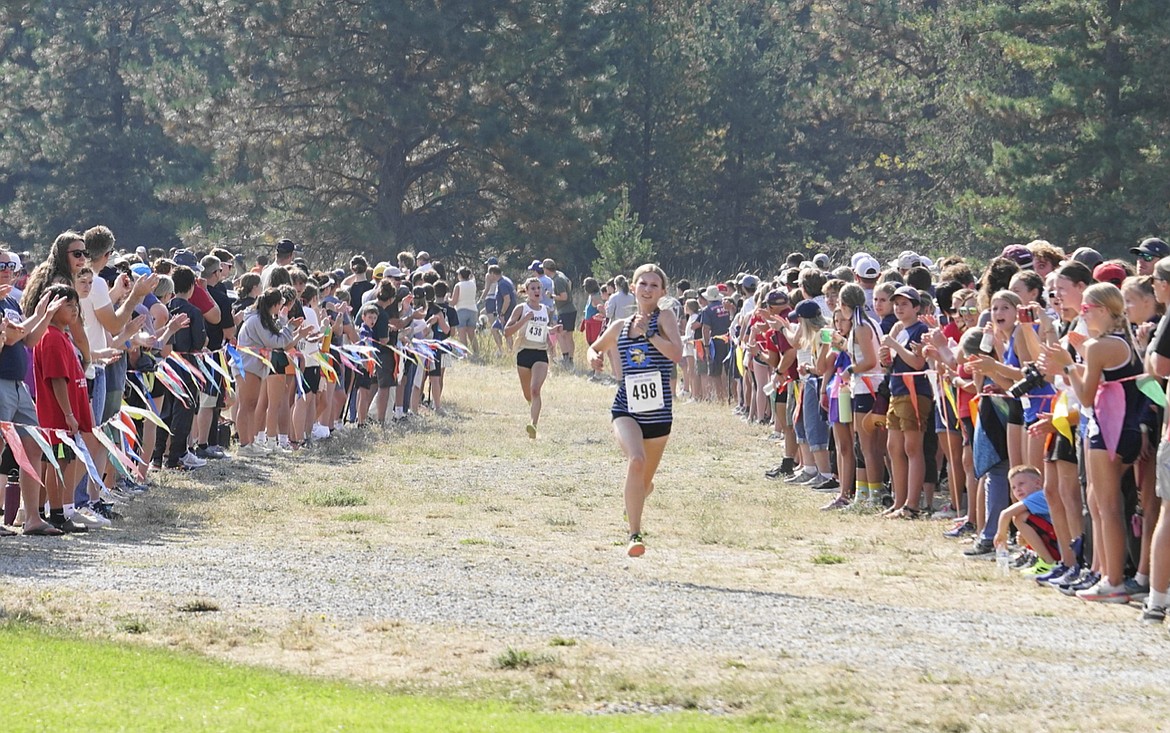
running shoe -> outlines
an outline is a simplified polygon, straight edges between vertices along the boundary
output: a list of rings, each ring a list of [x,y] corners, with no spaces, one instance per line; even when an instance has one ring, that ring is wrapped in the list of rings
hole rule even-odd
[[[819,482],[813,482],[809,484],[814,491],[821,492],[835,492],[840,490],[840,483],[834,478],[830,477]]]
[[[992,542],[980,537],[973,542],[972,546],[962,552],[967,559],[980,559],[987,560],[995,558],[995,549]]]
[[[1024,549],[1012,558],[1008,565],[1013,569],[1022,570],[1031,568],[1039,558],[1030,550]]]
[[[76,507],[72,513],[67,515],[69,519],[75,523],[80,524],[92,529],[108,527],[111,523],[111,521],[87,507]]]
[[[645,551],[645,547],[641,533],[634,533],[630,535],[627,547],[627,555],[630,557],[641,557]]]
[[[844,497],[839,496],[819,509],[822,511],[831,511],[848,508],[850,505],[850,500]]]
[[[1150,605],[1148,596],[1144,603],[1141,617],[1141,621],[1146,624],[1155,625],[1161,624],[1164,620],[1166,615],[1166,606],[1154,606]]]
[[[529,438],[535,440],[537,436],[537,429],[535,425],[530,423],[525,427],[526,431]]]
[[[801,471],[796,473],[794,477],[787,482],[796,485],[807,485],[820,480],[820,474],[816,472],[810,473]]]
[[[955,539],[959,539],[975,533],[975,526],[969,522],[965,522],[950,530],[943,532],[944,537]]]
[[[1084,572],[1072,582],[1065,584],[1061,584],[1057,589],[1063,594],[1069,596],[1075,596],[1078,591],[1087,589],[1096,585],[1100,580],[1100,574],[1090,570]]]
[[[1117,603],[1128,603],[1130,599],[1124,583],[1116,586],[1110,585],[1107,580],[1101,579],[1091,587],[1075,591],[1075,595],[1082,600],[1092,602]]]
[[[1144,601],[1148,596],[1150,591],[1150,587],[1148,583],[1144,584],[1139,583],[1135,578],[1127,578],[1123,584],[1126,591],[1131,600],[1138,601]]]
[[[189,451],[180,459],[183,464],[189,468],[201,468],[207,465],[207,460],[200,458],[190,451]]]
[[[1049,573],[1054,567],[1052,563],[1049,563],[1037,557],[1031,566],[1021,569],[1020,574],[1026,577],[1035,578]]]
[[[1053,578],[1058,578],[1063,576],[1068,572],[1069,568],[1062,563],[1057,563],[1050,567],[1047,571],[1035,577],[1036,582],[1040,584],[1045,584]]]

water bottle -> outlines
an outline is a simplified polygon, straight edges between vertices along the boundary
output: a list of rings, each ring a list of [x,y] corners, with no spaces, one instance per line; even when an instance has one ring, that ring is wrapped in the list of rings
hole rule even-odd
[[[1011,571],[1010,564],[1010,558],[1008,550],[1006,546],[1001,545],[996,548],[996,561],[999,572],[1002,575],[1010,575]]]
[[[982,353],[987,354],[992,353],[994,345],[994,340],[991,326],[989,324],[984,330],[980,343],[979,348]]]

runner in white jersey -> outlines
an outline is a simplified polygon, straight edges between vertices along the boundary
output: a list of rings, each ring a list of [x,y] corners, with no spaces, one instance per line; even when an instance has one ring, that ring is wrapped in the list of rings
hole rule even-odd
[[[541,390],[548,373],[548,352],[550,336],[554,338],[561,328],[557,323],[552,308],[541,302],[542,286],[539,279],[530,276],[525,282],[523,287],[527,300],[515,307],[504,330],[505,335],[510,339],[518,335],[517,368],[522,390],[530,409],[530,423],[525,427],[529,437],[535,439],[542,406]]]

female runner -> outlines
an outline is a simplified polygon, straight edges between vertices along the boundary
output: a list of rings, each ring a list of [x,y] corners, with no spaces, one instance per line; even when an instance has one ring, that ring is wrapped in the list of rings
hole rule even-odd
[[[530,421],[526,428],[529,438],[535,439],[542,406],[541,390],[549,372],[548,347],[550,336],[554,337],[562,329],[559,324],[553,325],[555,319],[552,309],[541,302],[542,288],[539,278],[531,277],[525,281],[523,288],[527,300],[515,307],[504,330],[506,336],[509,340],[518,333],[517,370],[523,393],[530,406]]]
[[[633,277],[637,311],[630,317],[613,321],[589,349],[588,358],[596,370],[600,368],[604,352],[617,349],[621,371],[618,390],[611,411],[615,435],[627,459],[624,499],[629,526],[628,556],[639,558],[645,551],[641,529],[641,520],[645,500],[653,490],[653,480],[672,427],[672,398],[670,378],[673,365],[681,359],[682,345],[676,317],[672,310],[660,310],[659,301],[667,294],[667,278],[660,268],[652,264],[645,264],[636,270]]]

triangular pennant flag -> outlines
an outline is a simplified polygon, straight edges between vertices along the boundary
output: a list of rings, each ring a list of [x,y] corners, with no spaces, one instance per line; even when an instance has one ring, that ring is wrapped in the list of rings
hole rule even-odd
[[[20,468],[35,479],[39,485],[43,485],[38,471],[31,462],[24,448],[19,434],[15,426],[8,422],[0,422],[0,431],[13,454]]]
[[[1140,391],[1150,399],[1153,403],[1162,408],[1167,407],[1167,401],[1166,394],[1164,389],[1157,379],[1146,375],[1141,377],[1137,381],[1137,386]]]

